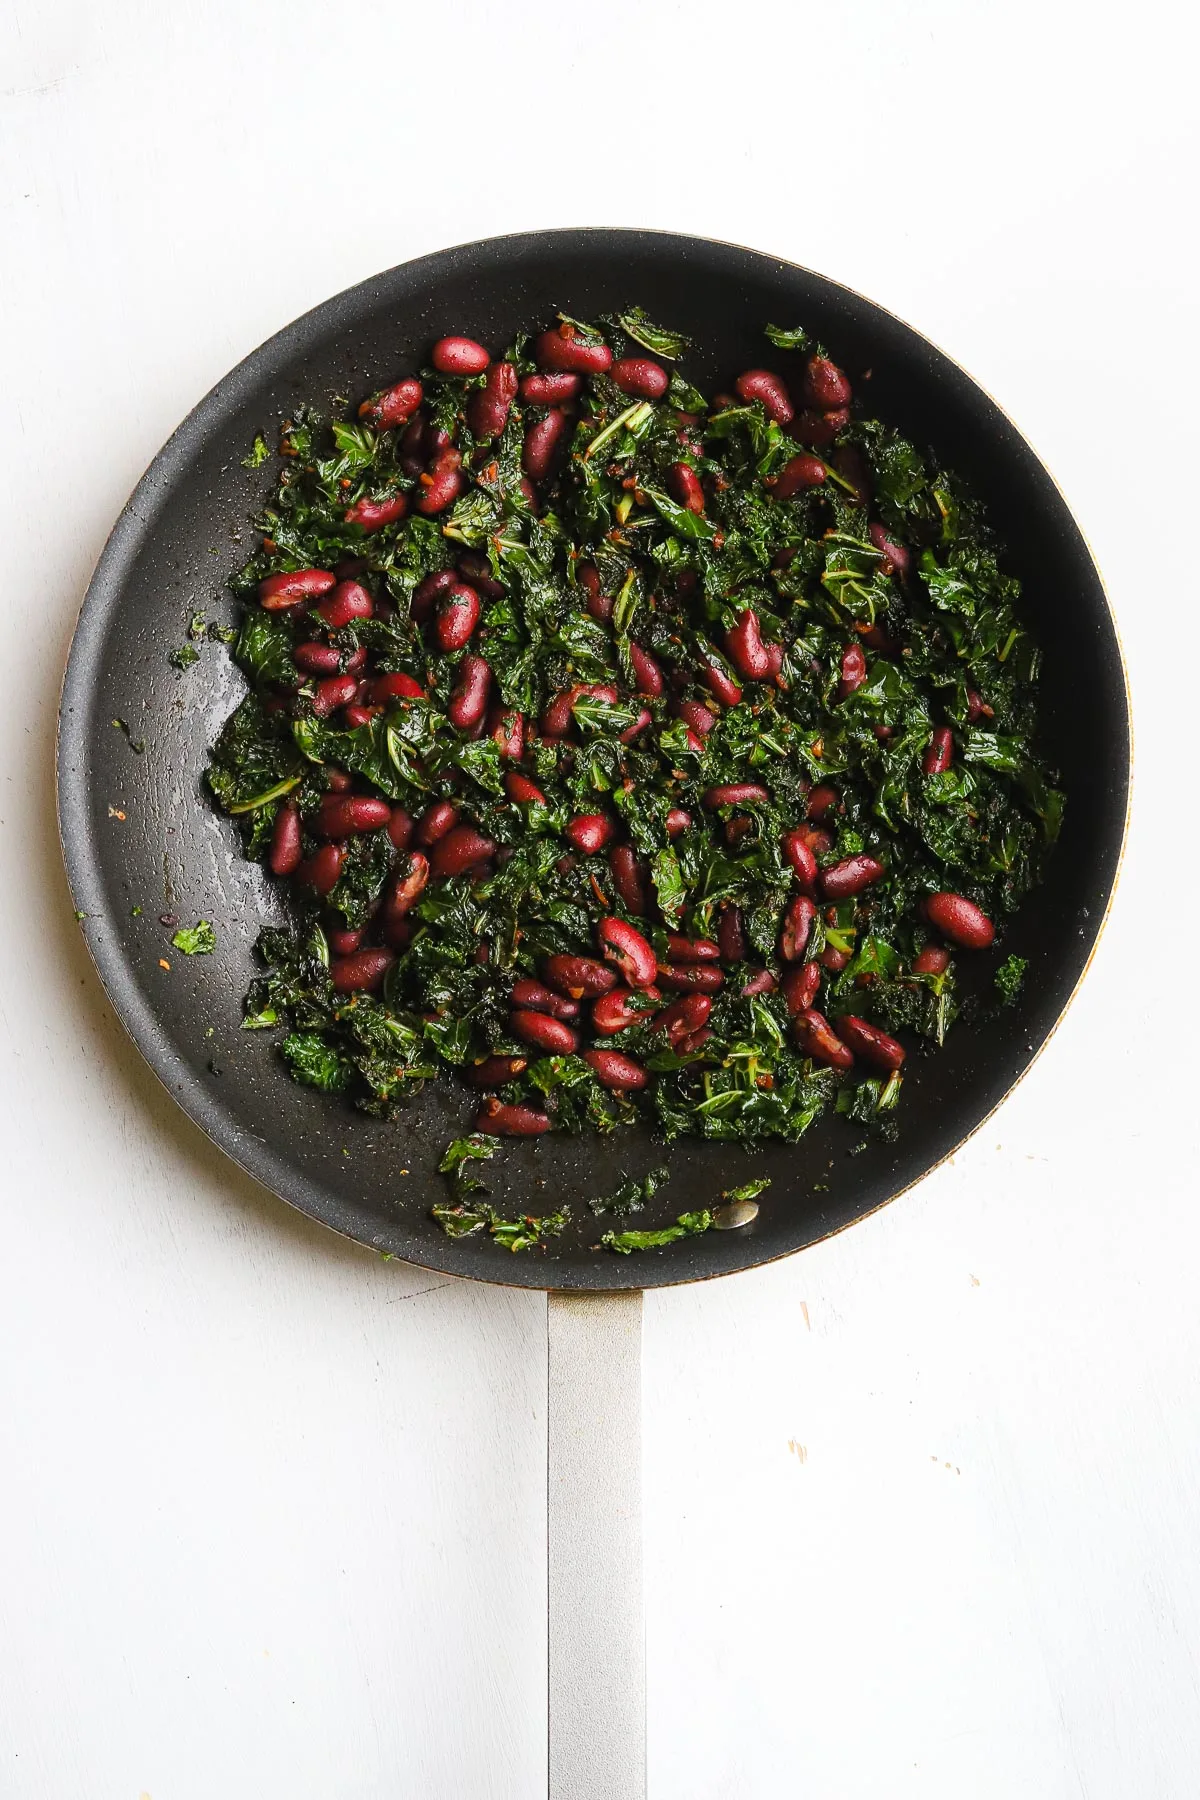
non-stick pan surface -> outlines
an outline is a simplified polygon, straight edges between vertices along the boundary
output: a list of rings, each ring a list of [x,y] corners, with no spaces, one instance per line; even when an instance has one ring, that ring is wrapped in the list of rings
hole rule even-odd
[[[1127,805],[1129,745],[1125,678],[1112,620],[1092,559],[1054,483],[1009,421],[965,373],[907,325],[819,274],[738,247],[670,234],[602,229],[523,234],[458,247],[392,269],[324,303],[255,351],[198,405],[151,464],[117,523],[88,590],[72,649],[63,694],[59,751],[60,823],[70,884],[102,982],[134,1041],[183,1108],[241,1166],[295,1206],[362,1242],[440,1271],[537,1287],[612,1289],[666,1284],[743,1269],[798,1249],[867,1214],[922,1177],[985,1118],[1035,1057],[1080,979],[1103,919],[1121,852]],[[870,409],[960,468],[986,503],[1024,585],[1025,612],[1042,648],[1045,744],[1069,794],[1066,822],[1045,886],[1032,896],[1003,946],[1030,959],[1022,998],[985,1029],[960,1023],[939,1054],[910,1057],[896,1141],[849,1154],[859,1135],[840,1118],[821,1122],[800,1144],[755,1150],[683,1140],[665,1150],[646,1133],[513,1144],[493,1193],[505,1210],[542,1212],[570,1202],[576,1223],[545,1253],[506,1254],[489,1239],[448,1240],[428,1214],[444,1187],[435,1167],[446,1140],[467,1127],[472,1102],[448,1080],[429,1087],[397,1122],[379,1122],[290,1081],[265,1035],[240,1031],[240,1000],[254,971],[253,940],[279,906],[261,872],[241,859],[234,829],[207,806],[200,784],[208,746],[242,691],[240,677],[218,644],[182,674],[167,661],[196,609],[225,624],[235,616],[226,582],[253,543],[246,521],[268,492],[272,471],[241,466],[257,431],[269,436],[301,400],[328,411],[421,366],[436,335],[460,330],[498,348],[519,328],[562,311],[585,318],[637,301],[697,344],[686,371],[712,392],[744,367],[772,361],[762,326],[804,322],[857,378],[870,369]],[[587,1247],[600,1233],[586,1201],[665,1160],[674,1177],[639,1223],[656,1223],[756,1174],[774,1181],[753,1226],[625,1258]],[[189,960],[172,950],[161,914],[216,924],[217,952]],[[977,961],[976,979],[989,982],[994,956]]]

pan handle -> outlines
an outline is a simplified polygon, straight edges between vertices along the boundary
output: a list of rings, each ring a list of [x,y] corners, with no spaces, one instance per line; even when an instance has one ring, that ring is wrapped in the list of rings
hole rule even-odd
[[[641,1507],[641,1365],[642,1293],[637,1291],[612,1295],[552,1294],[548,1295],[548,1800],[646,1800],[645,1665]]]

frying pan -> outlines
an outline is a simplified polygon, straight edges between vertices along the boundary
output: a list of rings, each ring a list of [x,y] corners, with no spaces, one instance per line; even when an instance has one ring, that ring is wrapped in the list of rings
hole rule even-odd
[[[112,1004],[144,1056],[191,1118],[242,1167],[293,1205],[363,1243],[441,1272],[567,1292],[633,1290],[740,1271],[800,1249],[863,1217],[920,1179],[984,1120],[1038,1054],[1084,971],[1105,915],[1122,848],[1128,802],[1129,724],[1124,671],[1112,618],[1088,549],[1052,479],[1003,412],[957,365],[907,325],[861,296],[801,267],[737,246],[659,232],[598,229],[519,234],[457,247],[391,269],[325,302],[254,351],[196,407],[153,461],[114,528],[84,601],[63,688],[59,741],[59,819],[68,876],[88,945]],[[744,367],[774,361],[762,326],[804,323],[848,370],[875,413],[958,468],[983,500],[1023,583],[1023,612],[1043,651],[1043,745],[1070,798],[1046,884],[1026,904],[996,956],[969,959],[976,984],[987,988],[997,957],[1014,951],[1030,962],[1020,1000],[983,1028],[959,1023],[939,1053],[909,1059],[896,1143],[871,1142],[859,1155],[844,1120],[824,1120],[796,1146],[741,1147],[680,1140],[665,1157],[648,1132],[513,1144],[493,1193],[500,1210],[541,1212],[568,1203],[576,1223],[543,1254],[508,1255],[489,1239],[447,1240],[428,1212],[445,1195],[436,1168],[445,1141],[465,1128],[473,1103],[449,1081],[432,1084],[397,1122],[381,1123],[292,1082],[262,1036],[238,1029],[256,934],[282,905],[259,869],[242,860],[233,828],[204,802],[200,785],[208,747],[242,692],[241,678],[217,643],[184,673],[168,663],[195,610],[228,625],[236,610],[224,584],[253,547],[246,521],[270,491],[272,471],[242,464],[257,431],[273,432],[302,400],[328,413],[422,365],[433,337],[457,330],[498,348],[529,323],[609,312],[635,302],[695,341],[685,372],[710,393]],[[755,1174],[773,1182],[754,1224],[624,1259],[599,1251],[587,1200],[667,1159],[673,1176],[641,1223],[658,1223]],[[188,961],[172,951],[161,915],[215,923],[217,951]],[[619,1315],[575,1311],[582,1367]]]

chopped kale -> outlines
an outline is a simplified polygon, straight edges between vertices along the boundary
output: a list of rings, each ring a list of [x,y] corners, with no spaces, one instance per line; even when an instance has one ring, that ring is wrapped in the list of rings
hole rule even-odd
[[[191,928],[184,927],[176,931],[171,940],[174,947],[182,953],[188,956],[211,954],[216,948],[216,932],[210,921],[200,920],[196,926]]]

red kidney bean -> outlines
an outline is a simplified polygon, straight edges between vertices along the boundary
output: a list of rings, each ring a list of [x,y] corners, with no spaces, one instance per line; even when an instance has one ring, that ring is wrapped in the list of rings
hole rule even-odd
[[[908,573],[911,559],[909,550],[890,536],[882,524],[875,522],[868,527],[868,535],[871,542],[881,557],[880,569],[883,574],[889,576],[897,574],[903,577]]]
[[[317,683],[312,702],[313,711],[319,718],[326,718],[338,708],[352,704],[356,695],[358,683],[352,675],[340,675],[327,678]]]
[[[374,532],[404,517],[408,509],[407,496],[401,491],[381,500],[365,498],[351,505],[343,514],[343,523],[350,525],[357,525],[366,533]]]
[[[665,989],[678,992],[711,994],[717,992],[724,984],[725,978],[723,970],[714,962],[683,964],[659,964],[657,968],[657,983]]]
[[[391,809],[387,801],[366,796],[326,794],[319,804],[311,827],[315,835],[340,842],[354,833],[380,828],[389,822]]]
[[[458,450],[445,450],[436,457],[432,471],[419,476],[419,488],[415,501],[416,508],[424,516],[433,516],[449,507],[458,497],[464,486]]]
[[[657,970],[657,962],[654,952],[644,936],[626,921],[618,918],[602,918],[596,926],[597,936],[605,959],[615,965],[630,987],[647,988],[654,983]]]
[[[511,363],[502,361],[493,364],[489,370],[483,387],[472,393],[467,404],[467,422],[474,436],[479,439],[499,437],[504,430],[512,404],[517,395],[518,383],[516,369]]]
[[[617,988],[597,998],[592,1005],[591,1018],[593,1030],[604,1037],[614,1035],[634,1024],[648,1022],[651,1012],[640,1003],[649,1000],[655,1003],[661,1003],[661,994],[655,986],[636,994],[627,988]]]
[[[603,963],[593,958],[567,953],[557,953],[545,958],[542,967],[542,973],[551,986],[574,999],[597,996],[608,992],[617,985],[617,977],[614,971]]]
[[[743,961],[746,954],[745,930],[741,910],[736,906],[728,904],[723,907],[719,916],[717,937],[720,959],[726,963],[735,964]]]
[[[432,803],[421,816],[416,826],[415,837],[418,844],[427,847],[435,845],[457,824],[460,814],[459,806],[445,798]]]
[[[840,665],[840,677],[838,687],[838,698],[843,701],[867,680],[867,667],[865,655],[860,645],[855,642],[844,648]]]
[[[900,1068],[905,1059],[905,1050],[897,1040],[870,1023],[854,1015],[843,1015],[834,1021],[834,1028],[841,1039],[858,1056],[873,1066],[890,1073]]]
[[[435,620],[435,634],[442,651],[450,652],[465,648],[475,630],[480,616],[480,601],[476,590],[464,583],[456,581],[444,590],[438,601]]]
[[[371,719],[376,715],[376,709],[355,703],[341,708],[341,724],[346,729],[354,729],[370,723]]]
[[[368,948],[346,955],[332,957],[330,964],[331,982],[335,992],[378,991],[395,959],[393,952],[384,948]]]
[[[847,966],[851,959],[849,952],[827,944],[820,953],[818,960],[822,968],[831,973],[839,973]]]
[[[511,771],[505,775],[505,788],[509,799],[518,804],[534,804],[543,805],[547,804],[543,791],[530,779],[518,771]]]
[[[812,820],[821,820],[838,802],[837,790],[828,784],[818,784],[809,792],[806,810],[808,818]]]
[[[551,1121],[547,1116],[524,1104],[506,1104],[489,1095],[475,1117],[474,1128],[485,1133],[504,1136],[525,1137],[539,1135],[551,1130]]]
[[[669,384],[669,373],[658,363],[650,358],[634,356],[614,362],[610,371],[612,380],[625,393],[631,396],[654,400],[661,399]]]
[[[822,1014],[810,1008],[797,1016],[794,1027],[806,1055],[845,1072],[854,1066],[854,1055],[850,1048],[835,1034]]]
[[[381,934],[388,947],[398,952],[407,948],[413,936],[413,925],[409,918],[402,916],[393,918],[385,913],[382,920]]]
[[[499,703],[494,703],[490,709],[487,718],[487,732],[496,744],[501,758],[507,760],[520,760],[524,746],[524,718],[519,710],[505,707]]]
[[[389,838],[394,848],[399,851],[405,850],[411,841],[414,829],[414,819],[402,806],[392,805],[389,810],[387,829]]]
[[[554,738],[565,736],[573,724],[572,708],[579,698],[591,698],[614,706],[619,700],[618,690],[610,684],[576,684],[570,688],[554,696],[547,706],[542,716],[541,727],[544,736]]]
[[[442,569],[427,575],[414,589],[411,605],[411,616],[416,623],[424,623],[432,614],[437,600],[449,589],[458,583],[457,573],[451,569]]]
[[[725,646],[738,672],[747,679],[764,680],[771,674],[770,659],[761,638],[760,624],[757,615],[752,608],[747,607],[741,613],[735,625],[725,633]]]
[[[713,1036],[712,1029],[703,1028],[677,1039],[671,1046],[679,1057],[688,1057],[699,1054],[703,1047]]]
[[[840,408],[823,411],[807,409],[801,412],[793,423],[791,433],[795,440],[811,449],[827,449],[850,422],[849,409]]]
[[[510,998],[515,1008],[540,1012],[563,1021],[569,1021],[577,1018],[580,1010],[578,1003],[559,994],[532,978],[517,979],[513,986]]]
[[[646,697],[655,698],[661,696],[664,688],[664,678],[661,668],[655,658],[636,643],[631,643],[629,647],[630,662],[633,669],[637,691]]]
[[[589,615],[601,622],[608,622],[611,618],[615,603],[614,596],[603,594],[600,576],[595,564],[589,561],[580,561],[576,566],[577,581],[587,595],[586,607]]]
[[[546,1014],[529,1010],[517,1010],[510,1015],[509,1025],[517,1037],[549,1054],[569,1055],[575,1052],[579,1044],[578,1034],[567,1024]]]
[[[437,878],[445,878],[466,873],[489,861],[496,853],[496,844],[469,824],[458,824],[436,843],[431,859],[431,874]]]
[[[633,743],[638,736],[653,722],[651,713],[644,708],[639,710],[638,714],[634,722],[619,734],[619,741],[625,744]]]
[[[711,810],[724,806],[740,806],[768,801],[769,794],[767,789],[756,783],[744,782],[713,786],[703,793],[703,804]]]
[[[404,472],[410,476],[419,476],[425,465],[427,454],[427,421],[418,414],[407,426],[399,439],[399,461]]]
[[[754,824],[752,820],[741,815],[728,818],[725,822],[724,833],[727,844],[732,848],[736,848],[754,829]]]
[[[816,908],[812,899],[804,894],[794,897],[785,912],[781,935],[781,953],[785,961],[798,962],[803,958],[816,916]]]
[[[667,814],[665,824],[668,836],[672,841],[681,835],[690,828],[692,821],[690,813],[681,808],[672,808]]]
[[[617,894],[627,911],[638,917],[644,916],[646,909],[646,892],[644,868],[640,859],[629,845],[616,845],[609,853],[609,866]]]
[[[295,867],[294,878],[299,885],[308,887],[321,896],[327,895],[337,885],[345,852],[342,845],[330,843],[321,846],[312,856]]]
[[[785,426],[791,421],[794,411],[786,386],[779,376],[765,369],[753,369],[743,372],[737,379],[735,385],[738,396],[747,404],[760,402],[770,418],[780,425]]]
[[[810,895],[814,893],[818,871],[817,858],[809,843],[804,828],[798,828],[784,833],[780,843],[784,858],[791,868],[803,892]]]
[[[770,970],[764,968],[756,971],[744,982],[740,990],[741,997],[752,997],[762,993],[774,991],[777,985],[775,977]]]
[[[848,407],[852,397],[851,385],[843,370],[828,358],[812,355],[806,365],[802,385],[804,399],[812,406],[823,410]]]
[[[981,715],[990,718],[994,716],[993,710],[975,690],[967,690],[967,723],[975,723]]]
[[[429,860],[418,851],[409,854],[398,870],[387,892],[384,911],[392,919],[402,918],[416,904],[428,881],[430,870]]]
[[[701,993],[688,993],[656,1015],[652,1022],[654,1029],[664,1031],[672,1048],[677,1047],[681,1039],[705,1026],[711,1012],[712,1000],[710,995]]]
[[[344,581],[338,583],[329,595],[319,603],[315,610],[331,629],[341,629],[355,620],[370,618],[374,613],[374,603],[368,590],[357,581]]]
[[[495,579],[488,556],[480,551],[468,551],[459,557],[456,567],[459,577],[484,597],[494,599],[503,597],[506,592],[504,584]]]
[[[473,376],[482,373],[491,360],[489,352],[478,342],[462,336],[447,336],[440,339],[432,346],[431,359],[434,368],[440,373],[452,376]]]
[[[579,374],[564,372],[529,374],[521,378],[519,389],[521,399],[528,403],[550,406],[560,406],[568,404],[577,398],[582,386],[582,378]]]
[[[685,722],[698,739],[708,735],[717,724],[717,716],[700,701],[692,699],[678,701],[673,710],[677,716]],[[691,748],[703,748],[702,744],[698,743]]]
[[[364,928],[351,929],[331,927],[325,931],[331,954],[338,956],[350,955],[360,947],[364,934]]]
[[[317,598],[335,586],[335,576],[327,571],[309,568],[269,576],[260,581],[258,591],[260,603],[265,610],[282,610],[296,605],[305,600]]]
[[[560,409],[551,409],[527,428],[522,450],[522,466],[527,476],[536,483],[544,480],[549,473],[564,442],[570,423],[568,415]]]
[[[833,841],[829,834],[818,827],[807,824],[794,828],[802,841],[817,859],[831,851]]]
[[[820,885],[823,896],[828,899],[839,900],[856,896],[882,877],[885,871],[883,865],[879,861],[867,854],[858,854],[844,859],[821,872]]]
[[[341,672],[341,653],[337,646],[315,641],[303,641],[295,646],[292,653],[292,659],[298,670],[307,675],[327,675]],[[346,669],[350,673],[357,672]]]
[[[482,656],[467,654],[459,665],[456,682],[452,690],[447,711],[450,722],[460,730],[471,730],[482,721],[485,716],[492,676],[490,666]]]
[[[671,962],[688,964],[717,962],[721,955],[719,944],[711,939],[690,937],[677,933],[669,933],[667,939],[667,951]]]
[[[935,728],[930,743],[923,756],[922,765],[923,772],[927,775],[941,774],[949,770],[953,760],[954,743],[952,730],[947,726]]]
[[[268,865],[272,873],[279,877],[290,876],[302,861],[302,837],[300,817],[296,803],[286,798],[280,805],[274,821],[268,859]]]
[[[476,1088],[491,1089],[502,1087],[522,1073],[528,1065],[528,1059],[521,1056],[491,1055],[470,1067],[467,1072],[468,1078]]]
[[[612,819],[602,813],[573,816],[564,827],[564,834],[574,849],[582,855],[596,855],[610,844],[615,834],[615,826]]]
[[[796,963],[787,970],[783,978],[783,996],[789,1013],[794,1017],[810,1009],[814,1002],[820,985],[821,971],[819,964],[815,962]]]
[[[337,580],[353,579],[360,575],[367,567],[365,559],[358,557],[344,557],[335,564],[333,571]]]
[[[373,704],[385,706],[394,701],[423,698],[426,691],[415,678],[402,671],[377,676],[372,684],[371,695]]]
[[[684,461],[676,461],[669,466],[666,472],[666,483],[669,494],[685,509],[698,514],[704,511],[705,501],[703,488],[699,477],[693,468]]]
[[[606,345],[589,343],[579,337],[573,327],[565,325],[549,330],[539,336],[534,347],[534,358],[542,372],[603,373],[610,369],[613,361],[612,352]]]
[[[636,1061],[614,1050],[608,1049],[590,1049],[582,1052],[583,1061],[587,1062],[602,1085],[610,1090],[621,1091],[634,1091],[647,1087],[650,1078],[647,1071]]]
[[[743,695],[742,690],[734,681],[721,664],[706,655],[700,670],[700,677],[709,688],[714,697],[724,706],[732,707],[741,703]]]
[[[353,785],[353,779],[349,772],[336,767],[328,767],[325,773],[326,789],[332,793],[345,793],[350,791]]]
[[[839,474],[852,487],[859,502],[865,505],[870,500],[871,488],[870,472],[863,454],[857,445],[842,445],[834,452],[833,464]]]
[[[802,452],[789,460],[769,484],[774,497],[781,501],[789,500],[799,493],[823,485],[826,479],[826,469],[821,460],[813,454]]]
[[[966,949],[985,949],[994,941],[995,926],[977,905],[961,894],[949,892],[930,895],[924,903],[925,915],[931,924],[953,943]]]
[[[912,972],[916,974],[942,975],[948,968],[951,961],[950,953],[942,946],[928,946],[917,955],[912,964]]]
[[[405,422],[423,402],[423,387],[417,379],[408,378],[374,395],[360,406],[358,414],[380,429],[390,429]]]

